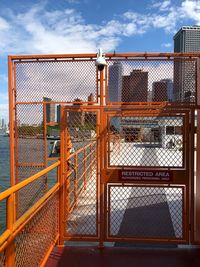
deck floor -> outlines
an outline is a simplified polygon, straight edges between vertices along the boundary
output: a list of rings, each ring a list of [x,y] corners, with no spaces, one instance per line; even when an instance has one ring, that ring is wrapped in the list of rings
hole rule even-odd
[[[96,247],[60,247],[54,249],[47,262],[46,267],[60,267],[64,266],[77,267],[112,267],[110,266],[121,267],[123,266],[128,267],[134,267],[132,266],[141,267],[200,267],[200,248],[135,248],[112,248],[114,247],[100,249]]]

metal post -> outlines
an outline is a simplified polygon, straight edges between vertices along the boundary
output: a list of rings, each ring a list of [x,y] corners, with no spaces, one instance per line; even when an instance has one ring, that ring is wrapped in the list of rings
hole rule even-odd
[[[14,194],[12,194],[8,197],[7,202],[7,229],[8,229],[12,231],[13,227],[14,219],[14,207],[15,209],[14,200]],[[15,265],[15,244],[13,240],[8,246],[6,250],[6,266],[10,267],[14,267]]]
[[[104,100],[104,73],[102,70],[100,73],[100,234],[99,247],[102,248],[104,247],[104,186],[103,167],[103,163],[104,161],[103,157],[104,153],[104,142],[103,138],[104,134],[104,126],[102,122],[104,121],[104,114],[103,110]]]
[[[64,221],[64,209],[65,189],[64,185],[65,175],[65,130],[66,126],[65,117],[64,107],[61,107],[61,114],[60,133],[60,159],[61,163],[59,181],[60,185],[59,196],[59,242],[58,240],[59,245],[64,245]]]

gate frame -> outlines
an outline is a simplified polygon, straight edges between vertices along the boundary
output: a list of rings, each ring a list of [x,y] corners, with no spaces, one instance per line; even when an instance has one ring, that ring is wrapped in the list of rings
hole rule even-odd
[[[178,58],[196,58],[197,62],[197,69],[196,73],[197,81],[197,95],[196,104],[192,106],[184,105],[178,106],[178,108],[188,108],[191,112],[191,120],[194,120],[195,110],[197,110],[198,125],[197,130],[197,145],[196,162],[197,166],[196,175],[196,199],[191,199],[192,195],[194,195],[194,168],[191,168],[190,181],[191,192],[190,199],[190,206],[193,213],[190,213],[191,229],[191,238],[190,240],[192,244],[200,244],[200,126],[200,71],[199,73],[200,65],[200,53],[121,53],[117,54],[113,53],[109,53],[105,55],[107,59],[132,60],[140,58],[149,59],[168,59],[177,57]],[[85,59],[96,60],[96,54],[81,54],[59,55],[53,54],[51,55],[24,55],[8,56],[8,69],[9,107],[10,135],[10,170],[11,178],[10,180],[11,186],[17,183],[16,176],[16,168],[15,162],[17,157],[16,153],[17,145],[17,141],[15,138],[16,122],[17,120],[15,110],[16,112],[16,106],[22,104],[40,104],[45,102],[16,102],[16,95],[17,90],[16,79],[16,63],[23,62],[42,62],[46,61],[61,60],[63,59],[71,61],[78,59]],[[110,104],[106,106],[109,103],[104,103],[104,93],[107,87],[106,80],[106,76],[104,72],[100,72],[100,78],[96,77],[100,84],[100,122],[104,119],[103,112],[104,114],[103,108],[110,108],[114,107]],[[190,166],[194,166],[194,154],[192,149],[194,142],[194,135],[195,131],[193,126],[191,126],[191,134],[189,151],[190,159]],[[101,215],[100,223],[101,227],[100,233],[100,244],[103,245],[104,237],[104,219]],[[104,188],[103,184],[104,178],[101,174],[100,191],[101,191],[100,198],[102,204],[102,200],[104,192]],[[99,123],[100,135],[104,132],[105,125],[104,123]],[[105,150],[103,143],[100,136],[100,152],[104,154]],[[100,174],[105,162],[101,158],[100,163]],[[130,108],[130,105],[126,104],[122,108]],[[105,209],[100,203],[100,208],[101,212]],[[15,222],[16,210],[16,206],[15,204],[14,220]],[[123,106],[121,105],[115,105],[115,108]],[[63,104],[70,102],[59,102]],[[177,107],[172,104],[173,108]],[[140,106],[143,103],[139,103]]]

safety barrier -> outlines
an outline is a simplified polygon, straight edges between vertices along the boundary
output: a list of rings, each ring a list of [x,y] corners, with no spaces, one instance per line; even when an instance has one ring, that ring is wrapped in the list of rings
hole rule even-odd
[[[7,199],[7,208],[6,212],[7,228],[0,237],[0,266],[6,266],[6,264],[13,266],[33,266],[44,265],[52,249],[58,241],[59,237],[59,193],[60,185],[59,181],[60,177],[60,168],[61,162],[59,161],[44,169],[36,174],[13,186],[0,194],[0,202]],[[96,158],[95,153],[96,142],[92,142],[81,148],[69,156],[65,163],[68,166],[65,178],[66,194],[66,219],[75,210],[78,204],[78,198],[86,188],[92,176],[93,169]],[[53,185],[50,184],[51,188],[38,199],[38,196],[34,196],[36,200],[32,201],[22,215],[18,218],[16,218],[16,200],[17,194],[21,189],[26,193],[30,191],[25,191],[26,187],[34,187],[34,182],[38,181],[41,177],[48,174],[52,171],[57,169],[57,182]],[[68,224],[66,230],[70,227]]]
[[[7,199],[7,211],[6,209],[7,228],[0,238],[0,260],[1,266],[35,266],[41,264],[46,258],[57,241],[59,236],[58,227],[58,217],[59,183],[58,181],[35,203],[19,218],[16,218],[16,198],[17,192],[27,187],[25,186],[32,185],[41,177],[47,174],[51,171],[57,168],[59,174],[60,161],[58,161],[49,167],[21,182],[13,186],[0,194],[0,201]]]
[[[102,72],[95,67],[96,54],[78,55],[17,56],[9,57],[10,146],[11,182],[12,187],[0,195],[0,200],[7,201],[7,227],[0,239],[1,250],[0,265],[6,265],[29,266],[34,265],[34,260],[39,264],[43,264],[56,241],[61,245],[66,241],[98,241],[101,247],[105,241],[116,242],[152,242],[192,244],[200,243],[200,209],[198,203],[200,193],[199,174],[199,152],[194,152],[194,141],[196,137],[198,149],[200,142],[200,132],[195,138],[195,117],[199,107],[199,54],[188,54],[128,53],[126,54],[106,54],[107,65]],[[49,142],[47,137],[60,135],[60,155],[54,158],[49,155]],[[57,177],[57,181],[49,188],[50,171]],[[69,143],[77,151],[70,155]],[[53,160],[58,160],[59,156],[60,161],[48,167]],[[31,245],[34,252],[27,250]],[[145,214],[150,214],[148,220]],[[137,224],[134,219],[138,216]]]

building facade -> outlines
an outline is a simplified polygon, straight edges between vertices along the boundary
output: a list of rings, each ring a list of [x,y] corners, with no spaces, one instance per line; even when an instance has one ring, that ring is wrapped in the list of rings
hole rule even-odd
[[[196,83],[195,79],[196,71],[195,62],[182,59],[174,59],[174,95],[175,101],[180,102],[178,101],[185,102],[193,102],[195,99],[195,93]],[[200,26],[194,25],[196,26],[184,26],[175,34],[174,39],[174,52],[188,53],[191,52],[200,52]]]
[[[193,52],[200,52],[200,26],[194,25],[196,26],[183,26],[174,36],[174,52],[180,52],[184,53]]]
[[[147,101],[148,93],[148,72],[138,69],[134,69],[130,74],[122,77],[122,101],[125,102],[145,102]]]
[[[114,62],[112,66],[111,64],[109,67],[108,78],[108,101],[111,102],[121,102],[122,88],[122,63],[118,62]]]
[[[152,87],[152,101],[157,101],[155,102],[164,101],[173,101],[174,97],[173,96],[173,83],[171,79],[161,79],[163,80],[153,82]]]
[[[55,104],[46,104],[46,121],[47,123],[51,122],[55,122]],[[43,101],[46,102],[51,102],[52,100],[51,98],[43,97]]]

